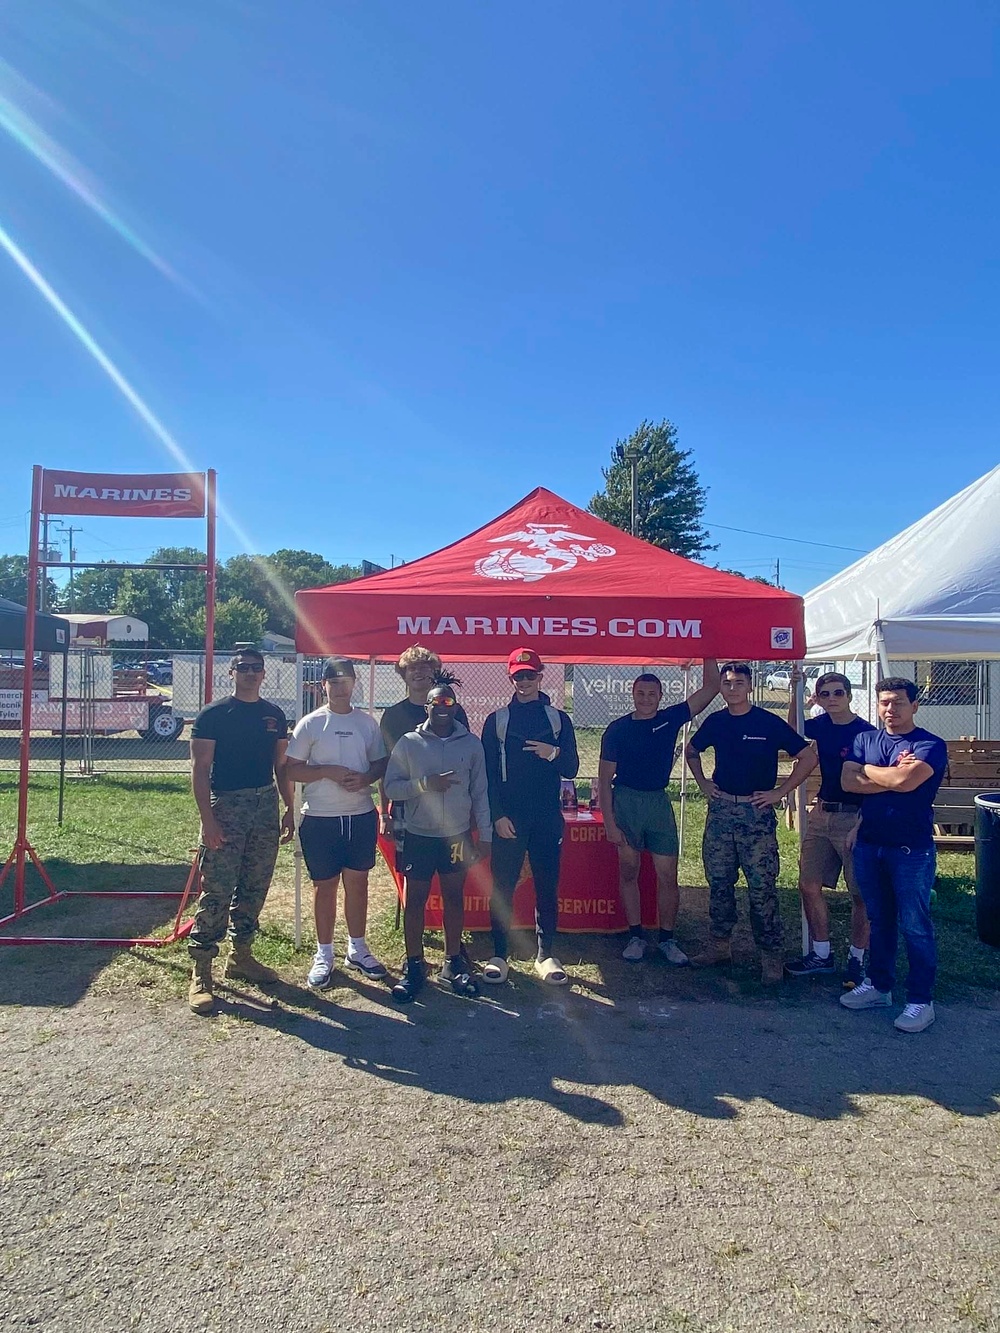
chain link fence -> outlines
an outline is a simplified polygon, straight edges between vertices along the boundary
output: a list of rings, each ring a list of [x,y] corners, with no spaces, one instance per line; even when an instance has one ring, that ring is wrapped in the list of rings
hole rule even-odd
[[[59,768],[64,719],[66,772],[80,774],[188,771],[190,726],[205,699],[205,661],[203,652],[115,648],[72,648],[63,663],[62,655],[37,654],[33,676],[32,771],[54,771]],[[611,721],[631,710],[631,684],[641,671],[652,671],[662,681],[664,707],[682,700],[701,686],[701,663],[684,666],[563,665],[549,662],[542,683],[553,704],[569,712],[578,734],[581,783],[593,784],[597,776],[601,734]],[[927,660],[890,662],[890,671],[918,683],[921,725],[949,740],[964,737],[994,738],[991,702],[1000,687],[1000,662],[944,662]],[[264,695],[283,709],[290,723],[323,703],[322,658],[265,653]],[[477,735],[487,715],[508,702],[512,693],[505,662],[456,664],[457,692]],[[0,660],[0,770],[16,770],[19,760],[22,660],[11,655]],[[358,662],[354,704],[377,715],[405,696],[405,686],[393,665]],[[786,718],[792,682],[788,663],[754,662],[753,702]],[[853,681],[855,711],[877,723],[876,664],[859,662],[807,667],[806,695],[821,670],[839,669]],[[229,654],[220,654],[214,662],[213,698],[230,693]],[[683,768],[679,750],[673,777],[679,782]],[[706,712],[723,706],[717,697]]]

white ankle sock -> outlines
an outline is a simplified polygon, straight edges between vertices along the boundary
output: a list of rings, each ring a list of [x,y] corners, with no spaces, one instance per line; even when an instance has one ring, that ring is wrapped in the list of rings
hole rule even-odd
[[[348,950],[351,955],[366,954],[368,950],[365,937],[353,937],[349,936]]]
[[[864,956],[864,949],[858,946],[850,945],[850,957],[862,963]]]
[[[830,957],[831,950],[831,946],[829,941],[822,942],[818,941],[814,941],[812,947],[813,950],[819,958],[824,960]]]
[[[332,961],[334,954],[333,944],[317,944],[317,951],[327,962]]]

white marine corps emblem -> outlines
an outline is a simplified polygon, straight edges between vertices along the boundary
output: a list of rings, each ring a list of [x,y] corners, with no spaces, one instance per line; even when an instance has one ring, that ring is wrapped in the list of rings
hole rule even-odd
[[[475,563],[475,572],[482,576],[499,580],[537,581],[551,574],[565,572],[575,567],[580,559],[589,562],[616,555],[615,548],[596,542],[590,537],[568,531],[564,526],[556,524],[527,523],[524,530],[492,538],[497,543],[513,543],[498,548]]]

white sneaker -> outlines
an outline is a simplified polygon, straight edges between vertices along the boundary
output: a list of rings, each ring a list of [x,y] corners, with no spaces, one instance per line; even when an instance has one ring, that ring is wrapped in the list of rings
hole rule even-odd
[[[353,953],[349,949],[345,957],[345,964],[350,968],[360,971],[367,977],[371,979],[384,979],[388,974],[388,970],[370,951],[365,944],[364,951]]]
[[[879,991],[874,985],[868,977],[853,989],[844,993],[840,997],[840,1004],[849,1009],[856,1010],[887,1007],[891,1006],[892,998],[890,993]]]
[[[335,961],[333,957],[328,958],[318,949],[307,976],[307,984],[311,989],[326,990],[331,987],[335,965]]]
[[[908,1003],[894,1022],[894,1027],[898,1030],[910,1033],[916,1033],[924,1030],[935,1021],[934,1007],[932,1002],[925,1003]]]
[[[661,941],[657,944],[657,950],[667,962],[675,966],[685,966],[689,964],[689,958],[679,947],[673,939]]]
[[[622,958],[631,962],[642,961],[646,950],[646,941],[640,936],[632,936],[622,953]]]

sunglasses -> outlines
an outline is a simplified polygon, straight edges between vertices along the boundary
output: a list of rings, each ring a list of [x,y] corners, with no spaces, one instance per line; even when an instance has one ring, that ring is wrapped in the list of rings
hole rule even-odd
[[[540,673],[533,670],[524,670],[513,673],[512,680],[515,682],[529,682],[538,679]]]
[[[818,692],[818,697],[823,698],[843,698],[847,693],[846,689],[841,688],[830,690],[822,690]]]
[[[235,672],[242,674],[248,674],[263,673],[265,668],[263,664],[253,663],[240,663],[235,666]]]
[[[442,707],[448,709],[457,707],[457,701],[449,696],[440,696],[428,701],[427,707],[436,708]]]

